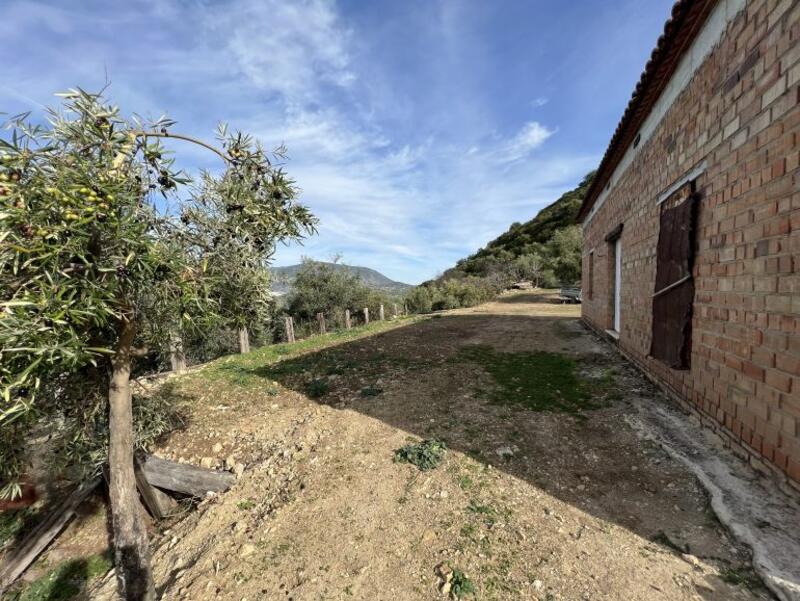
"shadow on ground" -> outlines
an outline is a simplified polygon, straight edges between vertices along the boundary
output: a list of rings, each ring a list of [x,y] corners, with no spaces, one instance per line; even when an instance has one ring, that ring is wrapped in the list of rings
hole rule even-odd
[[[631,410],[629,395],[656,395],[651,386],[584,328],[578,319],[552,316],[470,314],[441,316],[369,337],[255,368],[226,365],[235,377],[254,377],[277,382],[334,407],[354,410],[422,438],[443,439],[449,447],[530,483],[553,496],[603,520],[613,522],[660,546],[666,553],[691,554],[731,566],[732,578],[752,578],[709,507],[705,493],[693,477],[658,448],[641,441],[623,419]],[[539,294],[519,295],[499,302],[541,302]]]

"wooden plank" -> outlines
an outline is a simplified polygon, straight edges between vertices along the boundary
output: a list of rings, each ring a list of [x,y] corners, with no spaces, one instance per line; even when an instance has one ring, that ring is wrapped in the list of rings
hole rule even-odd
[[[137,488],[144,504],[151,515],[156,519],[162,519],[168,515],[174,508],[176,504],[175,500],[165,493],[154,487],[148,482],[141,466],[141,461],[137,458],[134,462],[134,470]]]
[[[231,487],[235,480],[235,476],[229,472],[213,470],[166,460],[150,455],[142,455],[142,469],[147,480],[151,485],[162,489],[198,497],[202,497],[208,492],[222,492]]]
[[[74,516],[78,507],[96,489],[102,478],[97,477],[80,485],[75,489],[38,525],[31,532],[14,551],[10,553],[0,570],[0,598],[9,586],[23,573],[60,533]]]

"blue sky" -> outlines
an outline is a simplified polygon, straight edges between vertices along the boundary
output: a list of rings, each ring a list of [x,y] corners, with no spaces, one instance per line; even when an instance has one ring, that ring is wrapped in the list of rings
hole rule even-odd
[[[99,90],[109,73],[111,97],[124,111],[156,117],[165,112],[178,121],[175,131],[210,139],[219,120],[254,134],[271,147],[285,142],[289,152],[288,170],[303,191],[302,199],[321,220],[319,234],[304,244],[278,248],[276,265],[293,264],[303,255],[324,259],[340,253],[345,262],[375,268],[393,278],[415,284],[436,275],[504,231],[513,221],[526,221],[596,167],[669,13],[672,0],[506,0],[328,1],[315,0],[2,0],[0,67],[0,111],[14,113],[56,103],[52,93],[76,86]],[[186,146],[180,148],[186,168],[215,167],[214,157]]]

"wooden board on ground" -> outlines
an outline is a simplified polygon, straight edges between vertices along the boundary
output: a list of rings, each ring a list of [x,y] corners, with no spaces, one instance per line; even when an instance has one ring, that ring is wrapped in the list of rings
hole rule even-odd
[[[149,483],[145,475],[141,465],[141,459],[136,458],[134,462],[134,470],[137,488],[141,496],[143,503],[151,515],[156,519],[162,519],[168,515],[175,507],[177,503],[174,499]]]
[[[141,468],[150,485],[166,490],[199,497],[205,496],[207,492],[222,492],[228,489],[235,480],[235,476],[229,472],[213,470],[167,460],[150,455],[143,455],[141,459]]]

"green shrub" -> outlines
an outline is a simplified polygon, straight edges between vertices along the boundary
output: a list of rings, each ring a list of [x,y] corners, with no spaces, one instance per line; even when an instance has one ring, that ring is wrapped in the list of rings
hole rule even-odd
[[[446,444],[442,441],[435,439],[427,439],[417,443],[409,444],[395,451],[394,458],[396,462],[405,463],[410,463],[418,467],[421,471],[425,471],[436,468],[440,464],[443,459],[447,449]]]
[[[315,379],[306,384],[306,393],[309,397],[317,399],[326,395],[329,391],[330,387],[328,381],[324,379]]]

